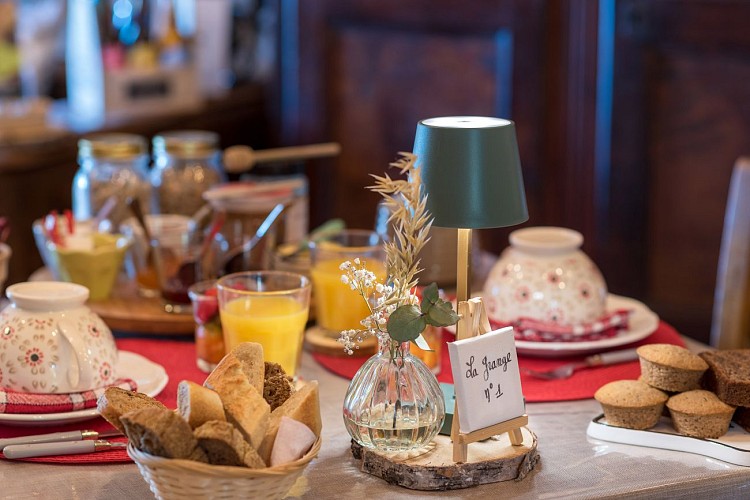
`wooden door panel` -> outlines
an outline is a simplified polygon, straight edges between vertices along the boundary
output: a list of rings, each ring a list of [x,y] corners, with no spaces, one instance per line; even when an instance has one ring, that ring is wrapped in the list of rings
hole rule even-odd
[[[540,224],[544,219],[541,190],[544,186],[539,168],[543,79],[542,62],[543,38],[538,37],[544,20],[540,1],[486,0],[463,2],[440,0],[403,2],[398,0],[315,1],[282,0],[282,48],[291,43],[295,49],[281,54],[281,141],[291,144],[333,140],[341,143],[342,153],[337,159],[308,168],[311,179],[311,217],[313,225],[333,216],[343,217],[350,225],[371,226],[378,197],[364,191],[371,173],[382,173],[401,150],[411,151],[418,120],[434,116],[460,114],[502,116],[516,121],[530,211]],[[504,231],[488,237],[498,251],[508,243]]]
[[[750,87],[746,83],[750,77],[750,30],[741,27],[736,19],[750,19],[750,3],[693,1],[694,2],[625,0],[617,3],[615,66],[610,190],[619,204],[611,207],[610,223],[616,220],[629,221],[611,228],[615,235],[609,242],[623,241],[629,258],[623,262],[613,284],[641,298],[683,333],[704,341],[708,341],[723,220],[732,167],[736,159],[750,148]],[[618,256],[611,245],[605,265],[610,266]]]
[[[508,43],[497,43],[498,36],[475,35],[449,36],[428,32],[389,30],[346,25],[337,27],[328,39],[336,49],[331,54],[331,82],[327,99],[332,134],[343,146],[336,170],[335,193],[330,207],[333,216],[345,218],[351,224],[371,226],[378,196],[364,191],[364,187],[371,184],[370,173],[382,174],[399,151],[411,151],[417,122],[426,117],[461,114],[508,116],[509,110],[500,109],[504,94],[511,91],[499,81],[500,67],[512,57]],[[461,78],[443,78],[447,75],[461,74]]]

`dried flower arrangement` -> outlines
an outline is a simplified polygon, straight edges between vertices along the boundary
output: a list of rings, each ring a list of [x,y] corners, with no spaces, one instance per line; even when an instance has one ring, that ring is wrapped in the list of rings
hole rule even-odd
[[[339,340],[344,346],[345,351],[350,354],[366,336],[375,335],[381,341],[390,341],[391,359],[397,354],[399,343],[413,341],[420,349],[431,350],[421,335],[427,325],[444,326],[455,324],[459,318],[451,304],[440,298],[437,285],[433,283],[423,289],[421,302],[416,294],[420,261],[418,255],[429,239],[432,218],[426,207],[427,196],[423,191],[419,169],[416,164],[417,157],[410,153],[400,153],[400,159],[390,164],[390,168],[397,168],[406,179],[393,179],[387,173],[382,176],[372,175],[376,182],[367,188],[382,195],[390,214],[388,222],[394,226],[394,238],[385,243],[387,277],[385,283],[378,282],[375,274],[367,270],[366,263],[358,259],[341,263],[342,282],[359,293],[367,303],[371,314],[361,321],[362,329],[342,331]]]

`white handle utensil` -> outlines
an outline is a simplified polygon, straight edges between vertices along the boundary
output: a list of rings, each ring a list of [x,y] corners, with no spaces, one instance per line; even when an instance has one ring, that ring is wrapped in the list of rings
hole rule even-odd
[[[28,444],[35,444],[57,442],[64,442],[88,440],[92,440],[107,437],[121,436],[122,434],[118,431],[111,431],[100,433],[96,431],[88,430],[77,430],[75,431],[60,432],[10,438],[0,439],[0,451],[3,451],[6,446]]]
[[[114,448],[123,448],[128,445],[125,443],[115,443],[103,440],[86,440],[82,441],[58,442],[30,444],[8,445],[2,450],[6,458],[13,459],[63,455],[80,454],[110,450]]]

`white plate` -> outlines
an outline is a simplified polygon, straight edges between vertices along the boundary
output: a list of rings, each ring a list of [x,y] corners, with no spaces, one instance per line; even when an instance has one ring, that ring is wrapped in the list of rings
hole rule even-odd
[[[647,430],[636,430],[612,426],[608,425],[601,414],[592,420],[587,429],[587,435],[600,440],[633,445],[692,453],[710,457],[741,466],[750,466],[750,433],[732,421],[728,433],[717,439],[703,439],[677,434],[666,418],[662,418],[656,426]]]
[[[619,309],[632,309],[633,312],[630,317],[627,330],[620,332],[617,336],[593,341],[571,342],[540,342],[516,340],[516,348],[519,354],[540,357],[555,357],[581,355],[603,351],[639,341],[651,334],[657,329],[659,322],[658,316],[645,305],[637,300],[620,296],[609,294],[606,303],[606,312],[612,312]]]
[[[132,379],[136,382],[138,391],[152,397],[158,395],[164,388],[168,381],[168,376],[163,367],[138,354],[120,350],[116,370],[118,376]],[[0,414],[0,424],[9,425],[40,426],[72,423],[96,418],[98,414],[96,407],[82,410],[57,413],[35,414]]]

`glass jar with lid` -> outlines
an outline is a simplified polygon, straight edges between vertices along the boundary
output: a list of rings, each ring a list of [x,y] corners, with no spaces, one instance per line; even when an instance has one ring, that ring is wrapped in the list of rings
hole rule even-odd
[[[156,213],[192,215],[206,203],[202,197],[203,193],[211,187],[222,182],[226,179],[221,163],[221,154],[218,148],[219,136],[213,132],[194,130],[168,131],[155,136],[153,140],[153,152],[154,162],[150,177],[152,193],[151,208]]]
[[[79,220],[85,220],[93,218],[111,197],[116,202],[108,217],[112,222],[113,227],[118,227],[121,222],[131,216],[127,204],[128,198],[138,198],[145,209],[149,195],[147,142],[145,138],[135,134],[106,133],[88,136],[80,139],[78,156],[79,168],[74,178],[72,193],[74,217]]]

